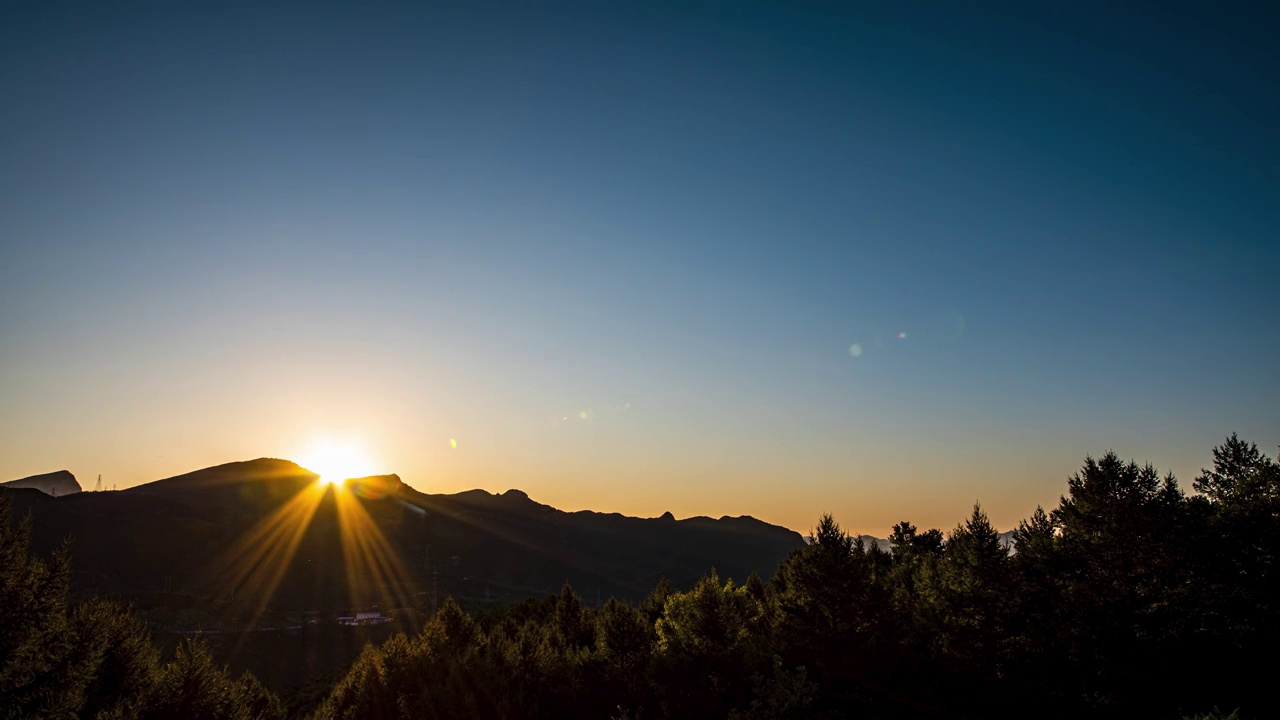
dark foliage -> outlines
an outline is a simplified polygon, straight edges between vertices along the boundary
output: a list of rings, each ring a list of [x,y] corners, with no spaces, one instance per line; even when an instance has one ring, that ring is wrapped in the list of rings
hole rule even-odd
[[[1215,707],[1242,708],[1230,717],[1273,717],[1280,709],[1263,679],[1268,666],[1255,660],[1277,641],[1275,553],[1280,546],[1280,475],[1276,462],[1234,436],[1214,452],[1215,465],[1194,482],[1198,495],[1186,497],[1174,479],[1110,453],[1087,460],[1056,509],[1035,511],[1014,533],[1014,549],[1007,548],[981,508],[947,535],[903,522],[895,526],[889,553],[851,536],[828,515],[767,583],[754,576],[741,587],[713,572],[684,593],[664,582],[637,608],[613,600],[599,609],[587,608],[569,588],[540,603],[523,603],[481,629],[448,604],[423,634],[368,649],[318,712],[317,717],[720,718],[936,718],[1034,715],[1038,717],[1217,717]]]
[[[222,718],[233,720],[284,718],[283,706],[250,675],[236,680],[213,662],[203,644],[192,640],[180,647],[172,661],[162,662],[144,627],[123,608],[101,600],[72,604],[68,592],[68,559],[64,550],[44,562],[29,553],[29,520],[15,527],[10,521],[11,499],[0,493],[0,719],[27,718]]]

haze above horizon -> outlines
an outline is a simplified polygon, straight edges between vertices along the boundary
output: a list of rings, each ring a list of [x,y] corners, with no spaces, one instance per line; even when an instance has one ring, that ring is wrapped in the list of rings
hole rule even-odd
[[[421,492],[521,489],[550,506],[641,515],[748,515],[805,532],[826,511],[853,531],[881,536],[898,520],[951,529],[978,499],[1001,530],[1056,499],[1085,456],[1110,449],[1191,480],[1231,431],[1272,450],[1280,441],[1280,346],[1274,289],[1280,264],[1280,64],[1267,8],[1251,5],[1077,3],[1066,7],[792,9],[713,4],[594,3],[542,9],[472,3],[390,8],[264,3],[130,9],[89,3],[14,3],[0,12],[0,481],[62,468],[121,488],[235,460],[316,455],[369,474],[394,472]]]

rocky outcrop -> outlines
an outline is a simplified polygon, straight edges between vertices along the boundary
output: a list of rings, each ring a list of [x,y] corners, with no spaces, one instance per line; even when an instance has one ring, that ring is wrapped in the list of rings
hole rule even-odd
[[[0,483],[0,487],[11,488],[30,488],[38,490],[48,495],[57,497],[81,492],[82,488],[72,473],[66,470],[37,475],[7,482]]]

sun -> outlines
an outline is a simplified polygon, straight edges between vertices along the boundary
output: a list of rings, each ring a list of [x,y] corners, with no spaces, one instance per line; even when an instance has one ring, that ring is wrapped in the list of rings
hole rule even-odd
[[[362,448],[354,443],[331,441],[317,441],[300,455],[299,464],[320,476],[319,483],[330,484],[340,483],[350,478],[365,477],[375,474],[373,464]]]

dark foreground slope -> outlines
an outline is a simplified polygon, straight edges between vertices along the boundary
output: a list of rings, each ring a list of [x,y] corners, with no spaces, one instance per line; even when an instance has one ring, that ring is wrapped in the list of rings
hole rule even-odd
[[[587,596],[642,598],[662,576],[685,588],[713,566],[724,576],[745,579],[753,570],[766,578],[802,539],[797,533],[750,518],[645,519],[590,512],[565,512],[537,503],[515,489],[497,496],[480,490],[450,495],[420,494],[392,475],[353,481],[347,489],[316,491],[316,475],[286,460],[264,459],[218,466],[120,491],[55,497],[29,492],[13,492],[15,517],[33,514],[35,548],[45,553],[71,537],[74,585],[78,591],[126,595],[146,606],[150,597],[179,596],[197,608],[246,602],[276,610],[342,610],[377,604],[389,608],[451,594],[464,598],[497,600],[556,592],[567,580]],[[287,547],[297,543],[287,563]]]

